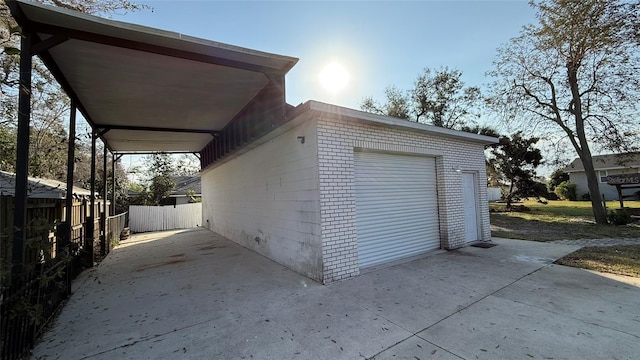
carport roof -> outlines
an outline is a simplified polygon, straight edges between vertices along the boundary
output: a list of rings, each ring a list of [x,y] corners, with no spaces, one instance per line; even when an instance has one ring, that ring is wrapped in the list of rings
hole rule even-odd
[[[69,10],[21,0],[8,0],[8,4],[14,17],[23,30],[33,34],[32,54],[40,57],[67,93],[76,103],[79,109],[110,150],[122,153],[165,152],[198,152],[266,87],[273,82],[280,84],[284,95],[284,76],[296,63],[298,59],[238,47],[167,31],[106,19]]]

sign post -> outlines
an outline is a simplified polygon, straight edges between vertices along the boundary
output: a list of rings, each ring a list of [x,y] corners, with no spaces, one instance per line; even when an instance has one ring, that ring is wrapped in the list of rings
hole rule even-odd
[[[639,172],[634,174],[624,174],[610,175],[606,177],[607,183],[608,184],[616,187],[620,204],[620,209],[624,208],[624,204],[623,200],[622,189],[631,188],[640,188],[640,176]]]

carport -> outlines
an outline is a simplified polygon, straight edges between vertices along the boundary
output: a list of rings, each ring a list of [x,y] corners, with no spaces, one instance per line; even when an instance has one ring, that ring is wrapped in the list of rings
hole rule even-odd
[[[10,241],[10,254],[5,258],[10,266],[10,281],[1,284],[2,330],[0,334],[0,358],[13,358],[24,354],[63,299],[71,293],[71,278],[79,261],[90,267],[94,264],[94,246],[104,256],[108,250],[106,231],[100,231],[95,223],[97,212],[107,213],[106,205],[97,211],[93,195],[82,236],[72,239],[74,229],[67,220],[55,226],[57,253],[47,264],[34,260],[28,251],[27,180],[29,154],[33,57],[38,56],[70,99],[69,133],[66,188],[69,195],[73,186],[76,115],[78,110],[91,127],[91,194],[96,194],[96,143],[99,138],[104,145],[102,173],[107,174],[107,158],[110,153],[113,175],[116,161],[126,154],[173,153],[194,153],[203,167],[223,160],[285,122],[285,75],[296,63],[297,59],[238,47],[174,33],[101,18],[33,2],[10,0],[6,3],[19,26],[20,46],[16,175],[13,224],[15,230]],[[8,317],[21,302],[44,309],[37,320],[26,312]],[[63,219],[72,219],[72,196],[67,197]],[[107,178],[103,176],[103,197],[107,197]],[[53,274],[55,286],[41,274]],[[105,229],[105,216],[101,216],[100,229]],[[111,185],[115,190],[115,177]]]
[[[296,63],[298,59],[238,47],[174,33],[101,18],[36,3],[21,1],[8,1],[11,12],[21,28],[20,71],[16,197],[14,224],[19,230],[25,227],[32,57],[38,56],[54,76],[71,100],[67,189],[73,185],[73,169],[76,110],[80,111],[92,129],[92,187],[95,187],[96,139],[104,143],[105,174],[107,153],[115,160],[126,154],[169,153],[192,153],[199,157],[202,168],[222,159],[285,122],[285,75]],[[21,276],[24,253],[24,232],[16,230],[12,248],[12,276]],[[85,246],[88,256],[93,256],[93,238],[86,237]],[[90,218],[96,217],[92,210]]]

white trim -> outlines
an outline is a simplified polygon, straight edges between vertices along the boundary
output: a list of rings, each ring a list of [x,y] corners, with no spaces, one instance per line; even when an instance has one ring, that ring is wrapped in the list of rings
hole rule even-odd
[[[297,107],[302,109],[307,108],[302,112],[311,111],[315,111],[324,114],[331,115],[340,119],[362,121],[370,122],[388,126],[427,132],[439,136],[455,138],[480,143],[488,145],[498,143],[498,138],[444,128],[415,122],[371,113],[319,102],[310,100]],[[301,114],[296,114],[296,118]]]
[[[598,174],[599,183],[607,183],[607,181],[606,179],[608,175],[608,171],[606,170],[595,170],[599,173]],[[602,174],[604,171],[604,177]]]
[[[634,169],[639,171],[640,173],[640,166],[635,165],[633,166],[629,166],[623,167],[621,166],[617,167],[597,168],[593,169],[596,171],[600,171],[619,170]],[[573,173],[585,172],[585,170],[584,169],[566,170],[567,169],[563,170],[568,174]]]

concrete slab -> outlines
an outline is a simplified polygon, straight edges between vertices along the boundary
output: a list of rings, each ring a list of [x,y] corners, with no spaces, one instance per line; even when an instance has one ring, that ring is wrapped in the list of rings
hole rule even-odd
[[[581,269],[556,265],[552,265],[537,272],[508,287],[497,292],[494,296],[511,300],[545,310],[552,313],[575,318],[590,324],[595,324],[635,336],[640,338],[640,288],[604,277],[598,274]]]
[[[349,301],[357,304],[374,313],[384,317],[412,333],[416,333],[440,320],[451,313],[461,309],[485,295],[481,292],[471,290],[453,282],[442,280],[425,272],[419,271],[410,266],[398,265],[381,270],[364,274],[356,278],[332,285],[332,290],[346,297]],[[438,261],[432,257],[428,257],[429,260]]]
[[[84,273],[76,280],[72,297],[50,330],[42,338],[33,353],[35,359],[212,359],[272,358],[277,359],[346,359],[369,358],[383,359],[528,358],[591,358],[602,357],[633,358],[640,350],[640,303],[639,288],[588,272],[548,264],[579,247],[497,239],[498,246],[489,249],[467,248],[434,254],[379,268],[352,279],[326,286],[321,285],[207,230],[201,229],[137,235],[116,248],[99,266]]]
[[[436,346],[417,336],[412,336],[404,341],[393,346],[385,351],[376,355],[371,359],[378,360],[393,360],[408,359],[413,360],[420,359],[453,360],[458,360],[462,358],[442,348]]]
[[[579,319],[507,299],[494,296],[489,296],[476,304],[446,319],[434,326],[416,335],[465,359],[635,359],[640,352],[640,344],[638,337]]]
[[[52,358],[69,358],[69,350],[79,358],[90,356],[108,349],[113,349],[208,321],[244,321],[247,317],[264,311],[264,307],[275,306],[299,289],[323,287],[267,259],[206,230],[144,235],[142,239],[135,237],[114,250],[101,265],[87,272],[57,321],[58,331],[44,335],[42,344]],[[256,274],[271,274],[264,278]],[[150,237],[156,241],[146,241]]]
[[[320,359],[348,359],[367,358],[399,342],[413,334],[382,316],[368,310],[356,302],[344,298],[338,293],[329,291],[312,297],[299,298],[292,302],[284,303],[277,313],[270,314],[268,319],[289,330],[296,340],[306,345],[307,349]]]

